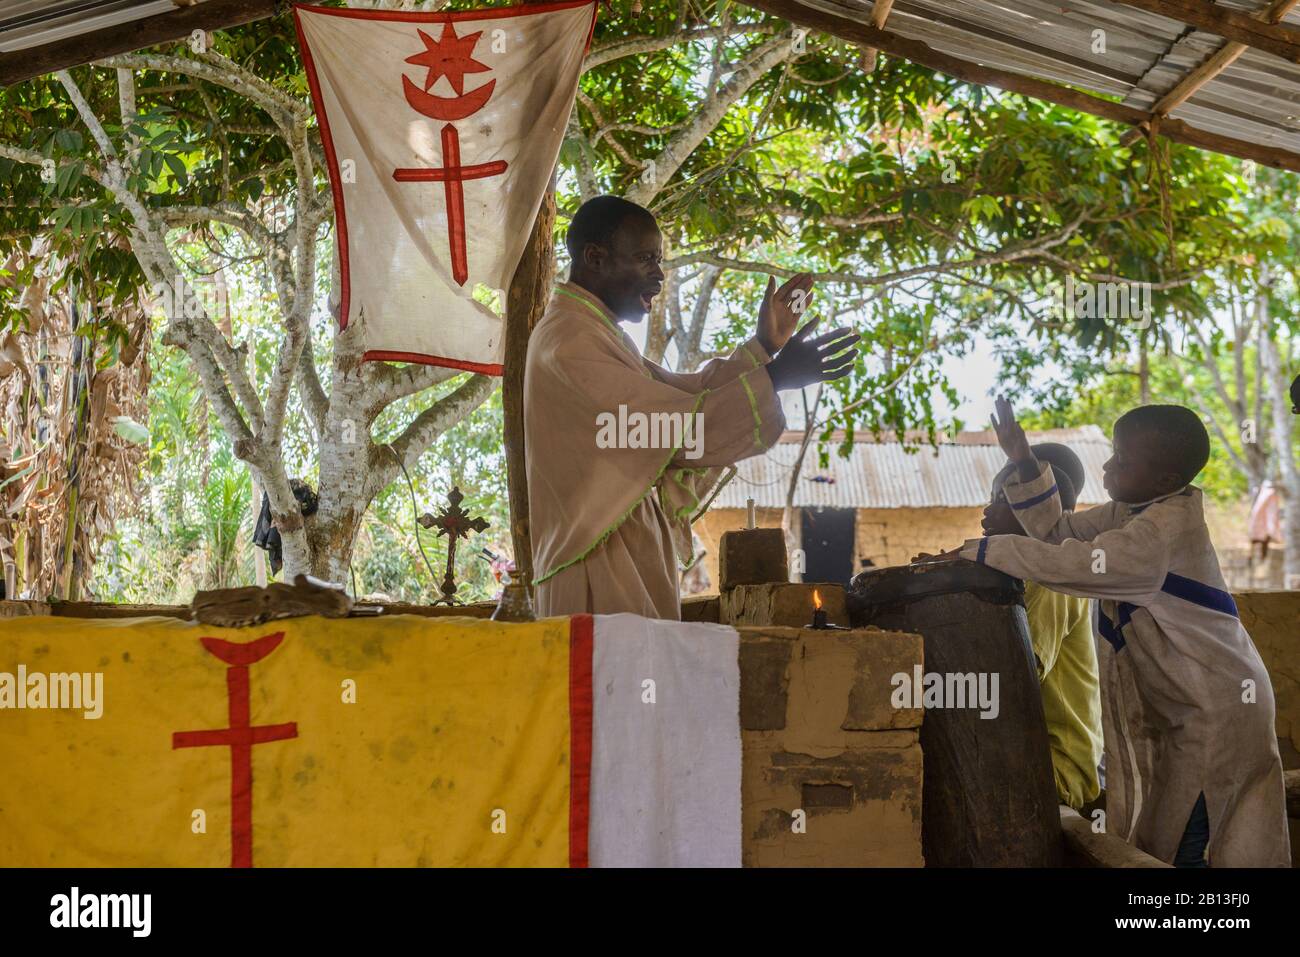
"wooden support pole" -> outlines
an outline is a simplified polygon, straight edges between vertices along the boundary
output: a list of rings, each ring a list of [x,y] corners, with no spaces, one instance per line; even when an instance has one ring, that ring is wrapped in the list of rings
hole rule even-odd
[[[503,441],[506,453],[507,479],[512,544],[517,571],[516,580],[525,583],[531,594],[533,573],[525,451],[524,410],[524,375],[528,343],[532,329],[543,313],[550,298],[555,268],[553,234],[556,217],[556,174],[553,170],[549,185],[543,197],[529,238],[507,291],[505,310],[505,348],[502,389],[503,417]],[[524,5],[543,3],[548,0],[523,0]]]
[[[871,25],[877,29],[884,29],[895,0],[874,0],[870,18]],[[863,47],[860,63],[863,72],[868,73],[873,72],[877,64],[878,52],[875,47]]]
[[[1256,18],[1254,14],[1234,10],[1203,0],[1115,0],[1115,2],[1162,16],[1275,55],[1295,63],[1300,63],[1300,29]]]
[[[1035,78],[985,66],[937,51],[923,42],[874,28],[867,23],[848,19],[803,5],[795,0],[746,0],[747,5],[857,44],[872,46],[888,54],[901,57],[967,82],[1000,88],[1135,126],[1151,123],[1153,116],[1148,112],[1104,99],[1095,95]],[[1177,142],[1254,161],[1270,167],[1300,172],[1300,154],[1190,127],[1183,121],[1166,119],[1158,123],[1158,134]]]
[[[507,292],[505,346],[502,389],[504,446],[506,453],[508,495],[511,521],[511,535],[518,580],[531,585],[533,575],[525,449],[523,389],[528,342],[532,328],[541,317],[550,298],[555,266],[553,239],[556,210],[554,176],[543,198],[529,239]]]

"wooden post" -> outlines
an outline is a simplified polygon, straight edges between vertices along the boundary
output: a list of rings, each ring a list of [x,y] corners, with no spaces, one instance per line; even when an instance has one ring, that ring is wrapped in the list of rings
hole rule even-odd
[[[550,298],[555,268],[553,234],[556,217],[555,185],[557,173],[553,170],[550,182],[541,202],[531,235],[512,278],[506,299],[506,325],[502,391],[504,444],[506,452],[511,534],[518,580],[524,582],[531,594],[534,571],[532,565],[528,491],[526,471],[523,395],[524,374],[528,343],[532,328],[541,317]],[[524,5],[544,3],[549,0],[522,0]]]
[[[556,210],[553,173],[551,183],[543,198],[529,239],[507,292],[505,320],[506,324],[502,395],[511,535],[518,578],[531,588],[533,574],[526,470],[523,397],[524,370],[529,337],[532,329],[543,313],[550,297],[555,265],[553,238]]]

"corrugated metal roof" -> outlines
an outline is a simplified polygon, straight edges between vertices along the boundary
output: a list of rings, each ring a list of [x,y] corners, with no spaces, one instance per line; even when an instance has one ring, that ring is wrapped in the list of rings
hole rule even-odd
[[[896,441],[875,441],[868,436],[856,441],[847,460],[830,447],[828,468],[818,469],[816,448],[809,448],[793,503],[797,507],[872,508],[979,507],[987,503],[993,479],[1007,461],[992,432],[966,432],[933,448],[927,445],[910,452]],[[799,449],[800,433],[789,433],[765,454],[739,462],[737,476],[722,489],[711,508],[744,508],[751,497],[759,508],[783,508],[788,484]],[[1108,500],[1102,485],[1102,465],[1110,456],[1110,442],[1096,425],[1079,428],[1028,432],[1030,442],[1058,442],[1072,448],[1084,463],[1086,479],[1079,501],[1087,506]],[[835,482],[816,481],[817,477],[833,478]]]
[[[1068,84],[1091,92],[1121,97],[1124,105],[1145,110],[1227,42],[1221,37],[1194,29],[1183,22],[1104,0],[1070,0],[1069,4],[1037,0],[897,0],[884,29],[960,59],[1022,75]],[[1239,59],[1169,114],[1197,129],[1300,153],[1300,65],[1254,49],[1247,49]],[[860,22],[869,22],[872,4],[863,0],[796,0],[800,5]],[[1270,5],[1266,0],[1234,0],[1216,5],[1253,13]],[[1093,30],[1105,30],[1105,53],[1093,53]],[[1300,28],[1299,7],[1283,17],[1281,24]]]

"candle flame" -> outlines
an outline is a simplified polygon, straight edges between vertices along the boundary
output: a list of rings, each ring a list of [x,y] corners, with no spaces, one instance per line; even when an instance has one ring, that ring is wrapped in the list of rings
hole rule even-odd
[[[818,590],[814,588],[814,593],[813,593],[815,608],[819,610],[822,606],[822,601],[819,594]]]

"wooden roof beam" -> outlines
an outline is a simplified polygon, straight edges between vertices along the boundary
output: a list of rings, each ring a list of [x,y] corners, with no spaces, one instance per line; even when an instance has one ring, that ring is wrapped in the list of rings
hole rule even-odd
[[[194,31],[222,29],[271,16],[276,12],[276,0],[208,0],[200,3],[45,44],[0,54],[0,88],[38,76],[120,54],[187,37]]]
[[[1223,46],[1204,62],[1184,76],[1170,91],[1165,94],[1152,106],[1151,111],[1154,115],[1164,117],[1188,100],[1208,82],[1219,75],[1250,47],[1235,41],[1227,41]],[[1291,10],[1300,4],[1300,0],[1276,0],[1271,6],[1253,15],[1262,22],[1277,23]],[[1122,145],[1128,145],[1141,134],[1135,129],[1126,134],[1121,140]]]
[[[1133,7],[1190,25],[1196,28],[1300,64],[1300,29],[1257,18],[1252,14],[1233,10],[1202,0],[1113,0],[1121,5]]]
[[[746,5],[859,45],[873,47],[887,54],[904,58],[967,82],[996,87],[1134,126],[1151,125],[1154,118],[1159,135],[1177,142],[1254,161],[1266,166],[1300,172],[1300,154],[1194,128],[1179,120],[1155,118],[1149,112],[1104,99],[1095,95],[1035,78],[985,66],[937,51],[925,43],[875,28],[868,23],[849,19],[801,4],[796,0],[745,0]]]

